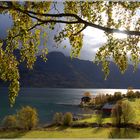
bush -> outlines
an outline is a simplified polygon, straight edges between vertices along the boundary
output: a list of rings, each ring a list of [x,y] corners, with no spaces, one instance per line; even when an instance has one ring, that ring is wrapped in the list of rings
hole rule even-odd
[[[60,113],[57,112],[57,114],[56,112],[53,118],[53,122],[57,125],[62,125],[63,123],[63,115],[60,111]]]
[[[114,124],[117,126],[119,126],[123,124],[127,125],[128,123],[132,122],[132,121],[135,117],[135,113],[129,101],[124,101],[122,102],[121,101],[117,102],[117,103],[112,110],[112,115],[111,113],[112,117],[113,123]]]
[[[135,98],[135,95],[134,91],[128,91],[127,93],[127,97],[130,98]]]
[[[128,124],[128,123],[132,122],[135,117],[135,112],[129,101],[126,101],[122,103],[122,116],[123,122],[124,124]]]
[[[73,121],[73,117],[72,113],[68,112],[66,113],[65,113],[63,121],[63,125],[68,126],[70,126]]]
[[[100,94],[96,96],[95,99],[95,103],[96,105],[100,105],[106,103],[108,100],[108,95],[102,94]]]
[[[136,97],[139,98],[140,98],[140,92],[138,91],[136,91],[135,94]]]
[[[93,125],[86,122],[75,122],[71,124],[71,127],[78,128],[84,128],[92,126]]]
[[[20,129],[30,130],[37,125],[38,121],[38,115],[36,109],[33,108],[29,106],[25,106],[27,107],[22,107],[17,113],[17,124]]]
[[[122,114],[122,103],[120,100],[119,103],[118,101],[114,107],[113,107],[111,115],[112,117],[112,121],[114,125],[119,126],[121,125],[122,121],[121,122],[122,118],[121,120]]]
[[[115,92],[114,95],[114,100],[116,101],[122,99],[122,93],[120,92]]]
[[[96,121],[99,126],[101,126],[103,122],[103,116],[102,112],[101,112],[97,114],[96,117]]]
[[[3,121],[3,127],[7,129],[12,129],[16,128],[17,123],[16,116],[14,115],[9,115],[5,117]]]

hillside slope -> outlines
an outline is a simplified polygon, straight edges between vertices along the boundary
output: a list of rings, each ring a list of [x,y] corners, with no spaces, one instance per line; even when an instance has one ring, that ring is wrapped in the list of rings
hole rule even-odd
[[[26,87],[51,87],[78,88],[126,88],[129,86],[131,86],[135,88],[139,88],[140,87],[139,82],[140,84],[140,69],[138,69],[134,74],[133,70],[133,66],[129,65],[128,70],[122,75],[119,71],[117,67],[112,63],[111,62],[110,69],[110,74],[107,80],[104,80],[104,74],[101,70],[101,66],[98,66],[90,61],[76,59],[72,59],[72,60],[68,57],[64,56],[62,53],[58,52],[52,52],[48,54],[48,60],[46,63],[42,61],[42,59],[38,57],[33,70],[30,71],[26,69],[24,65],[20,65],[21,81],[21,86]]]

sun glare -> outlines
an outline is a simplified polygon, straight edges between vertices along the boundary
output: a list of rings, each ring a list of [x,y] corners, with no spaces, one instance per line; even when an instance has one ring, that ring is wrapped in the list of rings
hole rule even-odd
[[[95,28],[89,27],[87,27],[83,32],[84,35],[87,36],[97,38],[99,38],[99,40],[102,40],[105,36],[104,32],[101,30]],[[113,33],[113,37],[117,39],[123,39],[127,38],[127,35],[122,33]]]
[[[113,33],[113,37],[117,39],[123,39],[127,38],[127,35],[122,33]]]
[[[100,30],[92,27],[88,27],[83,31],[84,35],[90,36],[94,36],[98,37],[99,35],[99,37],[105,34],[104,33],[102,30]]]

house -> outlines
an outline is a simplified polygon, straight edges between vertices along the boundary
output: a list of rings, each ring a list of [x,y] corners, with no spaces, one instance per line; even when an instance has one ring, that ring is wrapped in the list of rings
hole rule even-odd
[[[84,103],[89,103],[91,100],[91,98],[87,96],[85,96],[81,98],[81,102]]]
[[[106,103],[105,105],[104,103],[104,107],[103,105],[102,110],[103,114],[110,115],[113,108],[115,104]]]

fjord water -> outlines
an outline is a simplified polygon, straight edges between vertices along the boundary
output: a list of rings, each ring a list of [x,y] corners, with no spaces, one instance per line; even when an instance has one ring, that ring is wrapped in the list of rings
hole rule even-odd
[[[40,122],[41,123],[48,123],[52,121],[53,114],[56,112],[72,112],[73,114],[92,113],[92,110],[88,109],[83,109],[78,106],[80,102],[81,97],[83,96],[84,92],[88,91],[91,92],[92,95],[96,95],[102,93],[107,93],[112,94],[117,91],[119,91],[123,93],[126,93],[127,90],[125,89],[74,89],[54,88],[21,88],[19,95],[16,99],[16,102],[13,108],[10,108],[8,98],[8,89],[4,88],[0,88],[0,118],[1,120],[4,116],[16,113],[17,110],[23,106],[24,106],[28,105],[36,108],[39,114]]]

